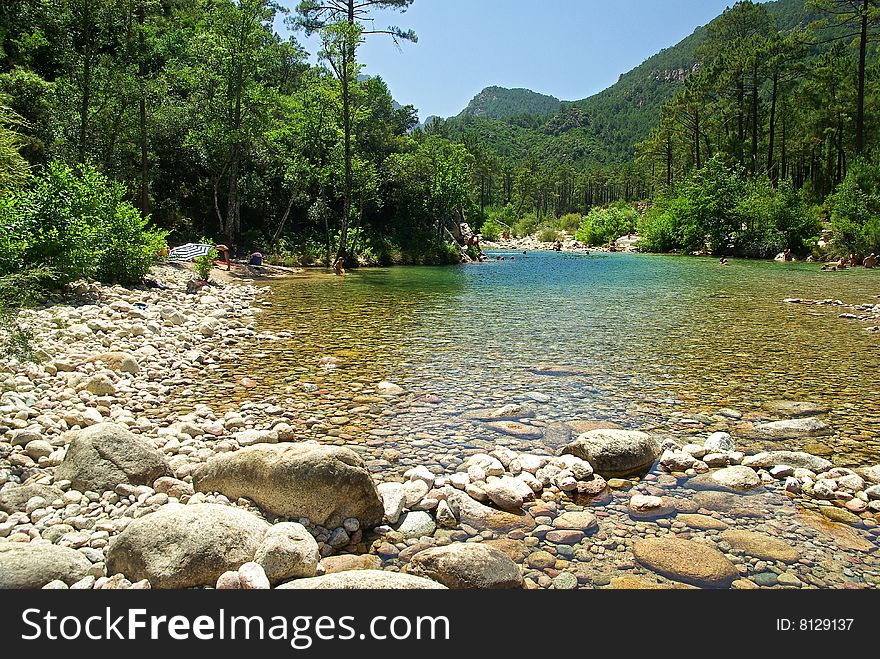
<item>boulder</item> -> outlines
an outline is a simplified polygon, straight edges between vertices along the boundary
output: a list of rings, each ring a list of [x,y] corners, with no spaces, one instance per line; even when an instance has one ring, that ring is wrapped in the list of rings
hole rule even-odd
[[[643,432],[611,429],[599,429],[582,434],[564,449],[562,453],[574,455],[589,462],[598,473],[605,477],[620,477],[649,469],[660,454],[660,445],[653,437]]]
[[[436,525],[432,517],[428,513],[421,511],[409,512],[403,515],[396,530],[403,535],[407,539],[433,535],[436,529]]]
[[[833,466],[830,461],[804,452],[784,451],[771,451],[745,457],[741,465],[759,469],[769,469],[778,465],[786,465],[798,469],[807,469],[816,473],[824,472]]]
[[[175,589],[214,585],[222,574],[228,571],[237,571],[240,566],[252,561],[269,528],[267,523],[248,512],[238,508],[213,504],[183,505],[164,506],[158,511],[133,520],[110,544],[107,551],[107,570],[109,574],[121,573],[132,580],[148,579],[154,588]]]
[[[370,529],[380,524],[384,515],[383,505],[372,479],[361,458],[349,449],[313,444],[260,444],[232,453],[215,456],[193,472],[193,485],[198,492],[219,492],[233,500],[246,496],[260,507],[276,515],[289,518],[308,518],[312,523],[331,528],[341,527],[347,518],[357,518],[362,529]]]
[[[730,434],[725,432],[717,432],[710,435],[705,441],[703,446],[708,453],[727,452],[733,451],[735,448],[735,444]]]
[[[77,432],[72,440],[62,463],[56,471],[55,480],[70,480],[72,488],[82,491],[113,491],[118,484],[151,485],[157,478],[173,475],[163,453],[157,449],[147,440],[132,433],[125,427],[104,421]]]
[[[664,537],[639,541],[634,544],[633,551],[636,560],[644,566],[670,579],[706,588],[726,588],[740,576],[736,566],[717,549],[694,541],[671,537]]]
[[[84,578],[92,567],[91,562],[81,553],[76,550],[46,543],[34,543],[4,542],[0,545],[0,589],[39,589],[51,582],[61,580],[69,586]]]
[[[430,548],[414,555],[405,569],[407,573],[434,580],[452,589],[513,589],[522,587],[523,581],[520,569],[507,555],[498,549],[481,543],[457,543],[446,546]]]
[[[362,555],[342,554],[344,555],[330,556],[322,559],[319,564],[323,574],[332,574],[357,570],[381,570],[381,560],[378,556],[369,554]]]
[[[382,499],[385,518],[389,523],[393,524],[397,523],[405,507],[406,501],[406,491],[404,485],[400,483],[389,482],[379,484],[377,490]]]
[[[34,497],[40,497],[50,504],[54,501],[62,498],[64,493],[59,489],[50,485],[32,484],[22,485],[8,484],[0,492],[0,511],[10,514],[19,511],[24,511],[28,500]]]
[[[305,527],[297,523],[281,523],[273,526],[267,531],[255,553],[254,561],[262,566],[270,582],[277,583],[296,578],[313,577],[317,574],[317,567],[320,557],[318,543]]]
[[[278,589],[317,589],[340,590],[413,590],[446,589],[446,586],[431,580],[404,573],[391,572],[378,570],[355,570],[344,572],[336,573],[318,577],[294,580],[279,586]]]

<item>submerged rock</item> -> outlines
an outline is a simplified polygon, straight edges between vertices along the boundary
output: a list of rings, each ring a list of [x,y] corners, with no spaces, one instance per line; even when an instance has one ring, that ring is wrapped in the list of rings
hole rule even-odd
[[[787,563],[795,563],[799,558],[799,551],[783,540],[761,533],[735,529],[729,529],[720,534],[720,539],[726,542],[734,549],[756,558]]]
[[[637,541],[633,547],[633,553],[637,561],[646,567],[670,579],[708,588],[726,588],[740,576],[736,566],[719,551],[709,546],[694,541],[670,537]]]
[[[452,589],[510,589],[521,588],[523,583],[520,568],[506,555],[496,548],[479,543],[458,543],[446,546],[431,548],[418,553],[412,559],[405,569],[407,573],[434,580]]]
[[[817,437],[831,435],[834,431],[826,424],[817,418],[809,417],[807,418],[797,418],[772,422],[755,426],[754,433],[760,438],[775,440],[786,439],[795,439],[805,437]]]
[[[806,469],[818,473],[825,471],[833,466],[830,461],[804,452],[784,451],[771,451],[745,457],[741,465],[756,468],[769,469],[778,465],[784,465],[799,469]]]

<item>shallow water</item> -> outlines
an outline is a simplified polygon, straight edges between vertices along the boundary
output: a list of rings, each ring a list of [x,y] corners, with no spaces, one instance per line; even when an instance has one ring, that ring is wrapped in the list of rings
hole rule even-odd
[[[867,324],[838,318],[837,307],[784,304],[783,298],[840,299],[848,303],[877,302],[880,273],[858,269],[821,273],[816,265],[737,261],[723,268],[713,259],[616,254],[583,255],[531,252],[526,255],[506,253],[504,261],[452,268],[404,268],[355,271],[342,278],[318,272],[273,282],[272,306],[260,317],[259,330],[291,332],[291,337],[264,344],[232,369],[257,381],[257,389],[236,392],[241,399],[288,393],[309,397],[300,385],[306,381],[336,391],[349,387],[364,393],[381,380],[390,380],[409,390],[440,396],[439,405],[409,406],[382,421],[393,430],[431,430],[466,442],[474,424],[457,417],[459,411],[526,400],[530,391],[549,395],[549,402],[529,402],[538,412],[536,424],[579,419],[609,420],[630,428],[701,434],[717,429],[732,429],[716,412],[731,407],[755,422],[777,418],[761,405],[776,398],[817,402],[831,407],[827,420],[837,433],[833,437],[790,441],[772,448],[803,448],[830,456],[841,465],[876,463],[880,454],[876,432],[880,415],[880,392],[875,382],[880,362],[880,335],[866,331]],[[574,374],[549,376],[531,369],[543,364],[570,367]],[[338,357],[339,367],[329,370],[318,365],[322,356]],[[741,448],[771,447],[742,439]]]

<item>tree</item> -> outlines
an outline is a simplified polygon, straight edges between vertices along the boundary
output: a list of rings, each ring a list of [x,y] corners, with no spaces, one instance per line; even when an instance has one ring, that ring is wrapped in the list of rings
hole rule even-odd
[[[860,157],[865,151],[865,94],[867,63],[867,47],[869,40],[875,36],[875,32],[880,23],[880,0],[813,0],[817,7],[833,16],[833,20],[822,21],[817,27],[824,28],[838,28],[829,40],[856,39],[859,57],[857,80],[855,152]],[[840,28],[844,28],[842,34]]]
[[[398,9],[403,13],[415,0],[302,0],[297,8],[298,17],[295,24],[309,35],[323,31],[324,52],[342,86],[344,142],[344,163],[345,169],[340,243],[338,249],[338,256],[344,256],[347,248],[348,230],[351,219],[353,180],[352,150],[353,122],[352,92],[356,78],[357,49],[363,37],[376,34],[389,35],[397,45],[402,41],[417,42],[417,35],[411,30],[405,31],[393,25],[385,29],[368,29],[363,26],[374,10]],[[346,28],[335,27],[345,23]]]

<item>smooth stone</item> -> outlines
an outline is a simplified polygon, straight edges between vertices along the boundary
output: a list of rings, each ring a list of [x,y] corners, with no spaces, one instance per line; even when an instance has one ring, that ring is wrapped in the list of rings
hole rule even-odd
[[[656,439],[644,432],[608,429],[591,430],[581,435],[564,449],[562,453],[574,455],[590,463],[597,473],[605,477],[622,477],[648,469],[660,455],[660,446]]]
[[[354,570],[305,579],[299,579],[281,585],[277,589],[318,589],[341,590],[413,590],[446,589],[447,587],[437,582],[408,574],[376,570]]]
[[[640,540],[633,545],[633,553],[637,561],[644,566],[671,579],[702,587],[713,588],[727,588],[739,575],[738,569],[721,552],[709,546],[694,541],[670,537]]]
[[[262,566],[269,580],[273,583],[279,583],[290,579],[316,576],[320,555],[318,543],[305,527],[298,523],[280,523],[272,526],[266,533],[255,552],[254,561]]]
[[[786,563],[794,563],[799,559],[800,555],[796,549],[783,540],[761,533],[735,529],[729,529],[720,534],[720,539],[728,543],[733,549],[741,551],[750,556],[761,559]]]
[[[2,542],[0,546],[0,589],[39,589],[51,582],[59,580],[70,586],[84,578],[92,567],[92,563],[81,553],[73,549],[45,543],[11,542]]]
[[[480,543],[458,543],[445,546],[432,548],[416,553],[404,570],[408,573],[434,580],[452,589],[514,589],[522,587],[523,581],[520,569],[505,553],[493,547]]]

